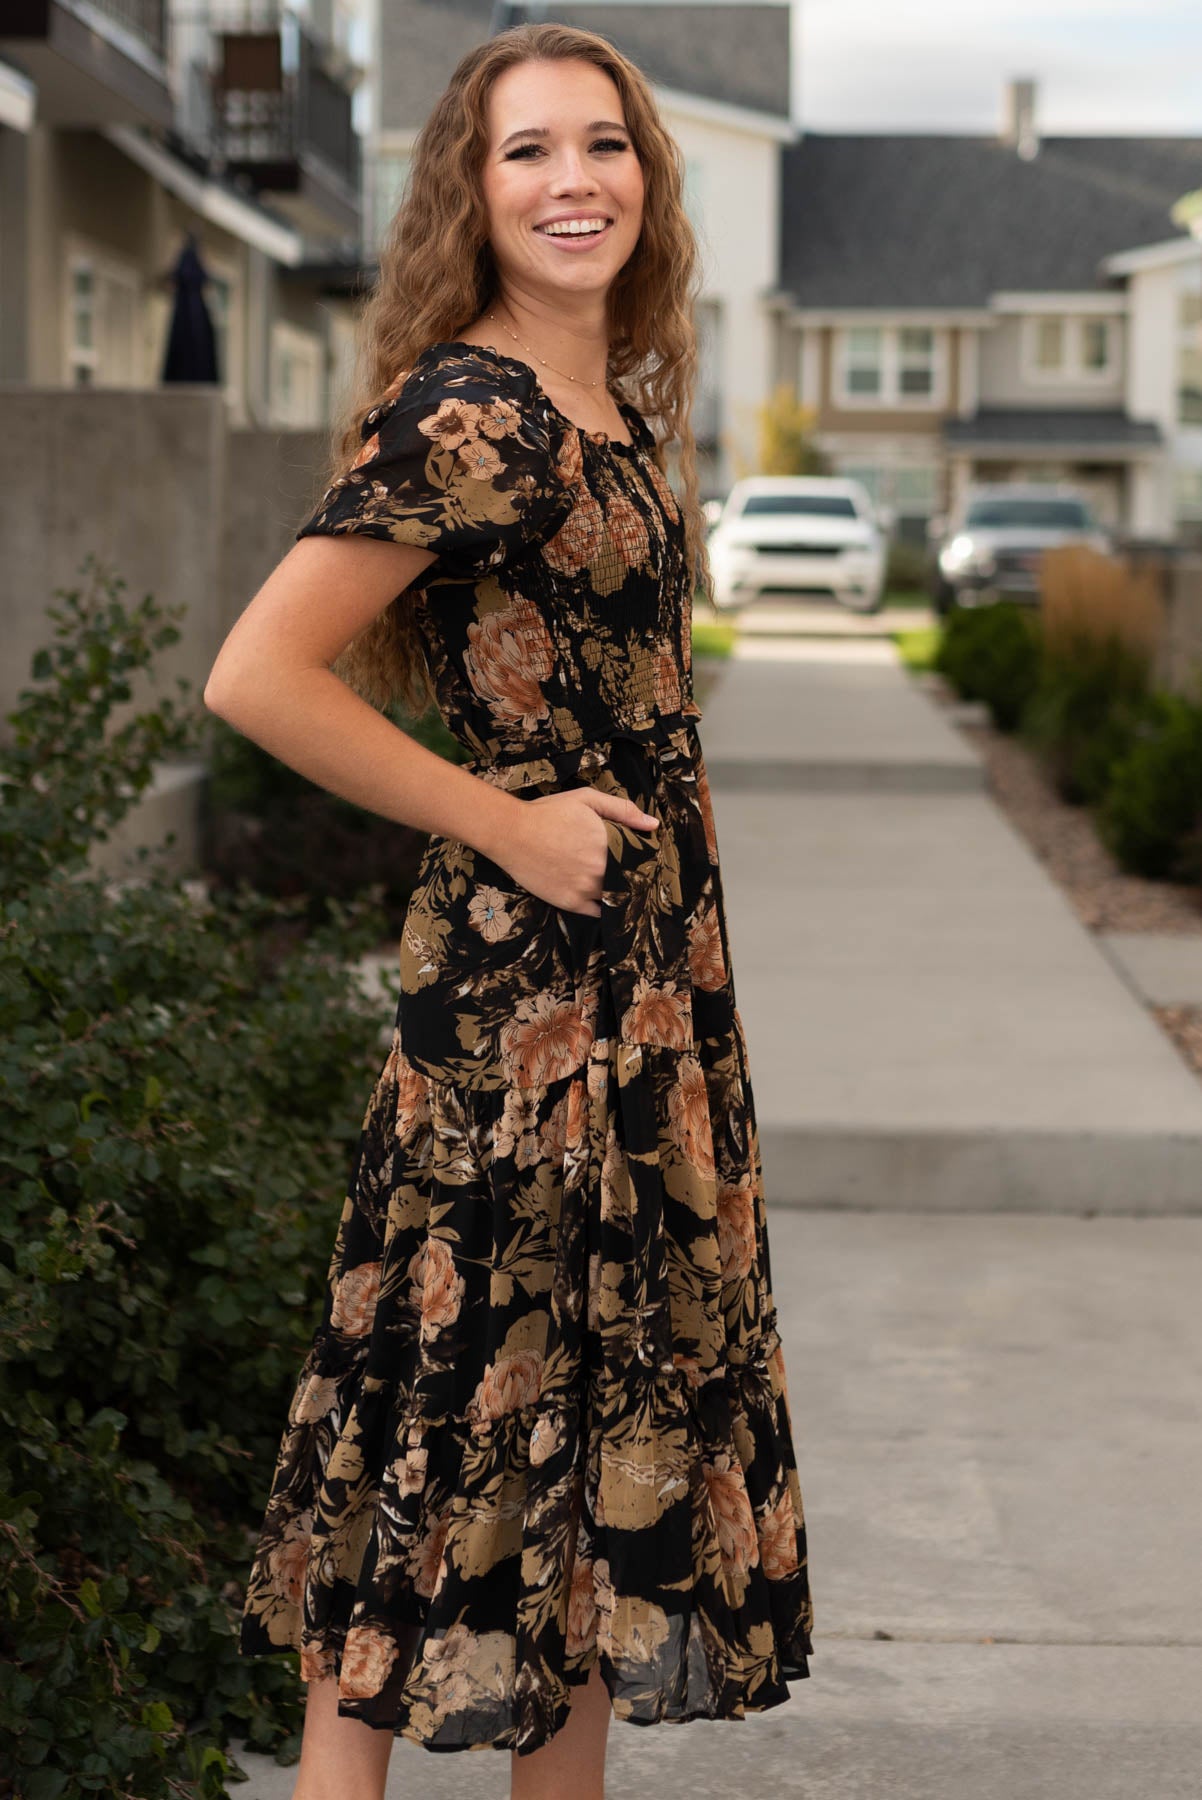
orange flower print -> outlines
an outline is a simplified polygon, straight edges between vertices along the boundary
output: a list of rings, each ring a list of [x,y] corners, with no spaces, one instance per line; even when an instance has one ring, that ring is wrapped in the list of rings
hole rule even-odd
[[[583,474],[583,459],[579,436],[575,430],[565,433],[556,462],[556,473],[559,480],[565,487],[581,483]]]
[[[469,439],[457,448],[458,458],[467,468],[470,475],[477,480],[488,480],[497,475],[505,466],[493,445],[481,439]]]
[[[420,1289],[421,1329],[422,1340],[427,1341],[458,1318],[465,1289],[464,1278],[456,1274],[453,1254],[444,1239],[430,1236],[410,1260],[408,1271],[411,1282]]]
[[[489,884],[483,884],[477,890],[468,904],[468,922],[489,943],[501,941],[509,935],[513,927],[511,915],[504,909],[505,894],[499,889]]]
[[[555,669],[555,648],[540,610],[530,601],[518,596],[508,607],[487,614],[482,620],[467,625],[468,646],[463,657],[473,688],[489,705],[499,722],[511,723],[530,731],[549,713],[548,703],[540,684],[550,679]]]
[[[508,434],[516,434],[520,425],[521,416],[516,406],[502,398],[498,397],[480,408],[477,429],[486,437],[496,439]]]
[[[744,1174],[737,1185],[720,1183],[717,1197],[717,1217],[719,1248],[722,1264],[722,1280],[726,1282],[746,1278],[754,1261],[755,1240],[754,1192],[749,1174]]]
[[[710,862],[716,865],[719,861],[718,850],[711,794],[704,759],[699,755],[695,772],[695,782],[697,798],[703,820],[706,846]]]
[[[341,1675],[339,1684],[341,1697],[351,1699],[366,1699],[374,1697],[383,1689],[398,1653],[398,1646],[392,1638],[374,1626],[359,1626],[348,1630],[343,1650]]]
[[[290,1520],[279,1543],[271,1551],[268,1561],[272,1586],[276,1596],[291,1605],[298,1605],[302,1597],[305,1573],[312,1539],[313,1513],[309,1509]]]
[[[769,1513],[760,1526],[760,1555],[765,1576],[771,1580],[783,1579],[798,1567],[796,1527],[790,1493],[786,1487],[774,1509]]]
[[[741,1468],[729,1454],[723,1453],[703,1465],[710,1500],[716,1523],[720,1553],[724,1571],[743,1577],[759,1560],[758,1540],[754,1518]]]
[[[569,575],[578,573],[596,558],[604,543],[605,517],[600,505],[592,495],[585,495],[578,501],[559,530],[543,547],[542,553],[547,563],[559,573]]]
[[[377,1262],[359,1264],[341,1276],[337,1283],[331,1317],[332,1328],[354,1337],[365,1335],[370,1332],[374,1317],[380,1284],[381,1264]]]
[[[517,1352],[488,1365],[477,1387],[471,1407],[471,1415],[478,1421],[498,1418],[511,1411],[532,1403],[538,1396],[542,1370],[542,1356],[537,1351],[527,1350]]]
[[[569,1656],[578,1656],[590,1649],[597,1637],[597,1609],[594,1588],[592,1558],[578,1556],[575,1560],[570,1587],[566,1637],[566,1651]]]
[[[427,1600],[433,1597],[438,1581],[451,1516],[449,1510],[440,1519],[427,1521],[428,1528],[411,1550],[407,1565],[416,1593]]]
[[[292,1417],[292,1423],[310,1423],[325,1418],[335,1405],[339,1388],[334,1378],[311,1375],[295,1401]]]
[[[587,1053],[592,1036],[577,1003],[543,991],[519,1003],[515,1017],[503,1026],[500,1034],[502,1053],[514,1072],[514,1079],[524,1086],[540,1085],[552,1082],[572,1072]]]
[[[374,459],[379,453],[379,436],[378,431],[364,442],[350,467],[352,471],[358,469],[368,462]]]
[[[654,681],[656,704],[664,712],[676,712],[682,709],[682,694],[678,661],[670,645],[659,644],[656,648],[654,656]]]
[[[405,1138],[419,1125],[429,1124],[431,1116],[429,1086],[428,1080],[403,1057],[398,1056],[396,1071],[396,1128],[400,1137]]]
[[[449,450],[457,449],[476,433],[481,410],[481,405],[445,397],[434,413],[419,421],[418,430],[436,441],[440,447]]]
[[[311,1682],[332,1677],[335,1673],[335,1659],[333,1649],[316,1642],[312,1644],[307,1643],[302,1646],[300,1654],[300,1673],[302,1681]]]
[[[715,1169],[712,1135],[712,1124],[704,1072],[695,1056],[686,1054],[680,1060],[677,1081],[668,1092],[668,1121],[674,1140],[688,1163],[704,1176],[713,1176]]]
[[[690,997],[687,992],[678,993],[672,980],[658,987],[645,977],[639,977],[631,1004],[624,1012],[621,1024],[622,1037],[630,1042],[661,1045],[676,1049],[687,1049],[692,1043],[692,1025]]]
[[[605,519],[612,541],[618,548],[627,568],[641,568],[646,561],[649,550],[649,540],[646,524],[641,514],[625,494],[615,493],[608,498],[605,509]]]
[[[566,1441],[565,1427],[561,1418],[545,1415],[536,1420],[532,1429],[529,1444],[529,1459],[532,1466],[542,1466]]]
[[[721,930],[716,905],[712,900],[693,920],[689,929],[689,971],[693,986],[704,992],[719,992],[728,979],[721,939]]]

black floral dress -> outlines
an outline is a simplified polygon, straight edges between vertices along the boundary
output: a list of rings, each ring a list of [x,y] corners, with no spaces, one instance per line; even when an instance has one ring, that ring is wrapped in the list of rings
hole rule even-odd
[[[770,1278],[764,1195],[744,1032],[736,1004],[712,810],[691,688],[691,590],[680,512],[641,414],[623,403],[632,443],[582,431],[557,410],[526,363],[463,341],[431,345],[365,419],[363,451],[298,535],[356,532],[437,550],[415,585],[420,625],[442,716],[481,779],[526,799],[584,785],[630,797],[660,820],[646,831],[610,821],[601,915],[557,911],[468,844],[431,836],[402,930],[400,999],[391,1049],[368,1104],[328,1274],[324,1314],[296,1386],[245,1601],[240,1646],[247,1655],[298,1649],[304,1679],[337,1675],[340,1713],[437,1749],[538,1748],[565,1723],[571,1691],[599,1661],[616,1716],[637,1722],[739,1716],[783,1703],[812,1650],[805,1526]]]

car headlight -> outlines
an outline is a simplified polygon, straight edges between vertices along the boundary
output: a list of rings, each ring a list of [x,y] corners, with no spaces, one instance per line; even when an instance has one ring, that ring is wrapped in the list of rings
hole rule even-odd
[[[940,563],[948,571],[961,571],[970,567],[975,558],[976,548],[974,541],[969,535],[961,533],[955,536],[940,554]]]

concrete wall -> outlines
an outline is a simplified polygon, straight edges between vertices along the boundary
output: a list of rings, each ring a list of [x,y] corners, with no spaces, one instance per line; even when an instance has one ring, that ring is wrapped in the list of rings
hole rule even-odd
[[[0,384],[0,714],[6,716],[29,681],[32,656],[52,635],[46,610],[58,589],[81,587],[80,565],[90,552],[126,582],[125,600],[134,605],[149,591],[164,605],[184,605],[180,642],[161,653],[153,691],[171,694],[177,675],[189,680],[197,703],[220,645],[233,622],[292,542],[295,529],[318,498],[326,472],[327,433],[230,430],[223,398],[210,387],[142,391],[36,389]],[[185,865],[195,849],[197,772],[184,782],[168,771],[148,802],[182,834]],[[135,820],[122,837],[132,843],[146,834]]]

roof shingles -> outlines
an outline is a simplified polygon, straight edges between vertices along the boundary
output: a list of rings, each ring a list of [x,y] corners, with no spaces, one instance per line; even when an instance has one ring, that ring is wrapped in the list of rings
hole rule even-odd
[[[997,291],[1079,291],[1106,287],[1100,261],[1111,253],[1187,235],[1169,217],[1173,202],[1202,180],[1202,138],[1046,138],[1030,161],[996,138],[930,135],[807,135],[782,149],[781,286],[804,308],[983,308]]]

